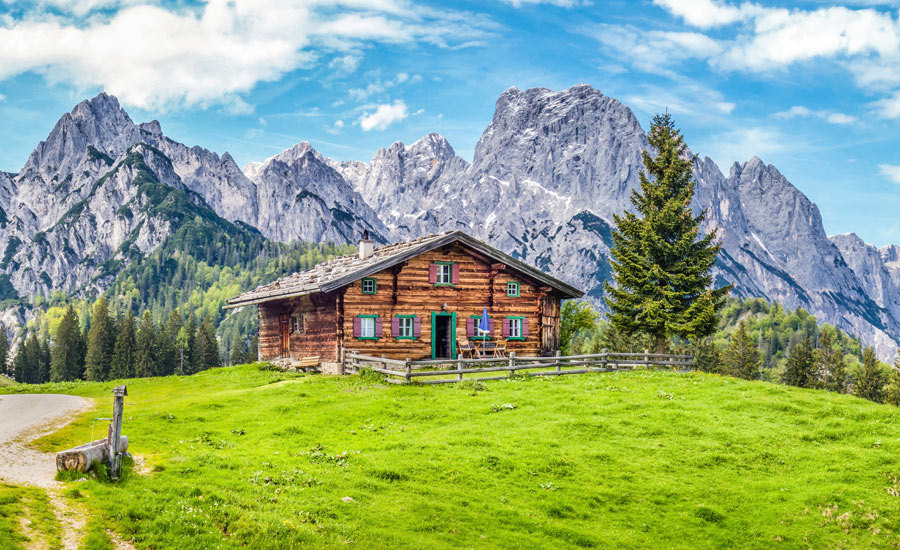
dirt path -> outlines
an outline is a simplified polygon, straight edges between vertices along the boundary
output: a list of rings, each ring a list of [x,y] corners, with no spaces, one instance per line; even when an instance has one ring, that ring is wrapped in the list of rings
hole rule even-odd
[[[49,394],[18,394],[0,396],[0,479],[16,485],[30,485],[45,489],[61,527],[62,545],[66,550],[77,550],[84,525],[84,514],[72,509],[61,495],[62,485],[54,480],[56,470],[54,454],[37,452],[25,446],[28,442],[62,427],[93,404],[90,400],[74,396]]]

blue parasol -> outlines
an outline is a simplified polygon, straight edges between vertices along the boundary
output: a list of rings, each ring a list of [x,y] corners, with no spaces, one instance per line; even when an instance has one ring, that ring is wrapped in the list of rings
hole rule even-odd
[[[486,336],[490,329],[489,316],[485,305],[481,318],[477,327],[481,336]]]

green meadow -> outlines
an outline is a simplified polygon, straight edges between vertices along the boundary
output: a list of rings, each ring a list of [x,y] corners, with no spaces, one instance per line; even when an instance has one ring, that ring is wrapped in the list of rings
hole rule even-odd
[[[900,545],[900,410],[849,396],[704,374],[646,370],[434,386],[393,386],[372,375],[337,377],[280,373],[249,365],[211,370],[194,376],[128,380],[124,428],[136,456],[135,467],[118,485],[92,478],[68,482],[67,496],[93,515],[86,549],[108,548],[103,525],[141,549],[315,548],[892,548]],[[94,398],[99,406],[62,430],[35,443],[43,450],[57,451],[89,440],[94,417],[110,415],[114,382],[28,386],[29,391],[65,392]],[[0,541],[21,545],[21,538],[0,525]]]

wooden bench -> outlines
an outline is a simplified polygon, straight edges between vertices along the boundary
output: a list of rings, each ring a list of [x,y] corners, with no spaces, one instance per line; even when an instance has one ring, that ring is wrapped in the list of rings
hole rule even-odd
[[[312,357],[306,357],[302,358],[299,362],[292,362],[295,369],[300,370],[307,372],[310,370],[314,370],[318,369],[320,361],[320,356],[314,356]]]

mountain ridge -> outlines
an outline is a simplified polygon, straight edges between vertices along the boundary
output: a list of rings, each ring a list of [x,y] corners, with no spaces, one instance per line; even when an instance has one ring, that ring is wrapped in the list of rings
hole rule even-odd
[[[142,255],[156,247],[168,230],[162,220],[141,218],[140,231],[119,211],[133,198],[138,171],[116,176],[116,168],[137,150],[152,180],[178,190],[222,218],[254,228],[276,241],[353,242],[366,230],[382,243],[459,228],[584,289],[600,308],[603,285],[610,278],[609,259],[613,215],[629,207],[629,195],[637,186],[647,137],[629,107],[584,83],[565,90],[507,88],[497,99],[495,113],[478,142],[471,163],[459,156],[442,135],[432,132],[408,145],[398,141],[376,152],[368,162],[331,160],[303,141],[262,162],[250,162],[242,171],[227,152],[220,155],[198,146],[189,147],[167,138],[157,120],[136,125],[113,97],[103,93],[65,113],[15,176],[0,173],[0,245],[13,252],[3,269],[22,296],[59,288],[69,291],[102,290],[95,265],[116,257],[127,236]],[[826,235],[818,208],[774,167],[755,156],[731,166],[727,177],[709,157],[695,157],[695,210],[708,212],[703,230],[717,232],[724,248],[714,273],[718,282],[734,282],[737,296],[760,296],[792,308],[801,307],[875,345],[882,358],[896,354],[900,323],[900,247],[892,245],[878,249],[847,237]],[[92,230],[103,242],[91,249],[84,238]],[[93,194],[99,184],[109,201],[108,205]]]

